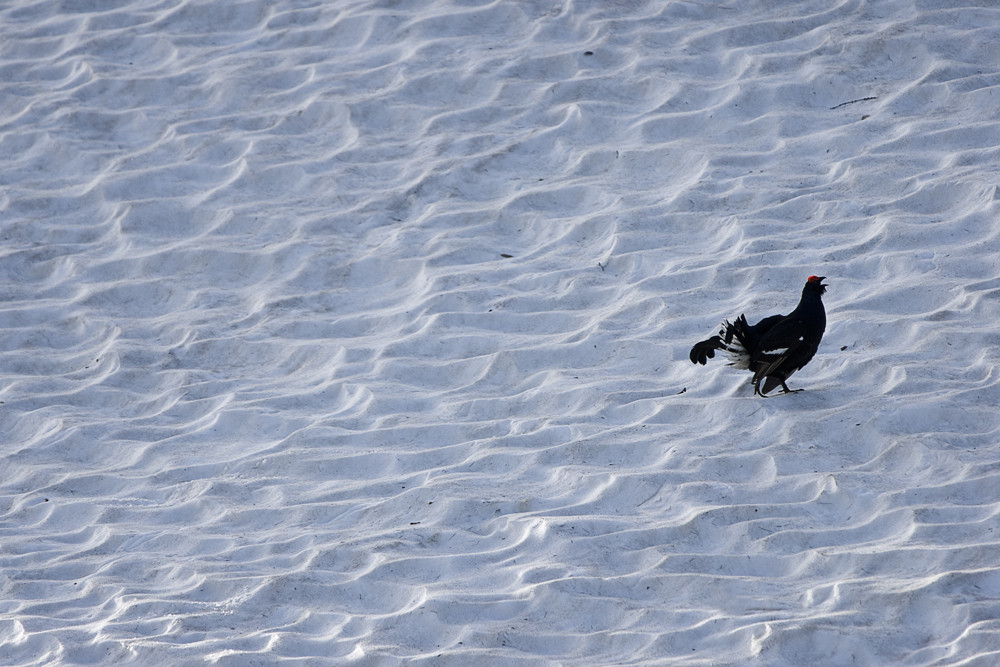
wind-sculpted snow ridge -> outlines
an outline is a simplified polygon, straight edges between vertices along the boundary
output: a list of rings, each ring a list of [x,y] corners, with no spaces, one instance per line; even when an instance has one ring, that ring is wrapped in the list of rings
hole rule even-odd
[[[1000,656],[1000,497],[998,342],[1000,11],[987,3],[887,2],[354,2],[139,0],[114,3],[15,3],[0,9],[0,595],[0,665],[156,664],[561,665],[624,664],[993,664]],[[747,378],[722,364],[693,368],[686,354],[726,317],[768,315],[793,302],[809,274],[827,276],[827,329],[817,356],[795,378],[803,393],[754,400]]]

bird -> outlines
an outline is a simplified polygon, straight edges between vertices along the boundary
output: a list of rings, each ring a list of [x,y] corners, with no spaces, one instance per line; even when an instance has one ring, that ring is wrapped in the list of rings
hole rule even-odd
[[[828,285],[823,283],[826,277],[812,275],[806,280],[799,303],[793,311],[786,315],[771,315],[751,326],[743,313],[731,323],[725,319],[718,334],[695,344],[690,351],[690,361],[704,366],[709,358],[714,358],[716,349],[727,352],[732,358],[731,365],[753,372],[754,395],[765,396],[780,384],[783,393],[794,393],[803,389],[790,390],[786,382],[791,375],[805,366],[816,354],[826,328],[826,312],[821,298]]]

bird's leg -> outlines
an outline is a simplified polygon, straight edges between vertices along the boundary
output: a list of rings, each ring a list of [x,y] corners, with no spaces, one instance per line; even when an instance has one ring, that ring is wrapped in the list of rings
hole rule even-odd
[[[782,385],[783,393],[797,393],[805,390],[801,388],[794,390],[790,390],[785,383],[786,382],[782,382],[781,385]]]

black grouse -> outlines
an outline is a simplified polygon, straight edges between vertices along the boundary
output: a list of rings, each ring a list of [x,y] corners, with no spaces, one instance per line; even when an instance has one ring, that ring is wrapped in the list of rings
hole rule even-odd
[[[742,314],[732,323],[724,321],[719,334],[694,345],[690,353],[692,363],[705,365],[715,354],[715,349],[731,353],[732,365],[753,371],[752,383],[755,395],[764,396],[779,384],[785,393],[791,392],[785,382],[794,372],[804,367],[815,355],[825,330],[826,316],[821,297],[826,291],[825,277],[810,276],[803,289],[801,298],[795,309],[787,315],[772,315],[751,326]]]

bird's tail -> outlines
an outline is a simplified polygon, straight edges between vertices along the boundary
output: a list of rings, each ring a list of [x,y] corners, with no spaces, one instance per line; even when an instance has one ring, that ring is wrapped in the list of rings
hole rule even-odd
[[[745,316],[741,314],[734,323],[724,322],[727,343],[731,343],[734,338],[740,346],[748,350],[753,348],[754,344],[753,336]]]
[[[743,369],[748,369],[750,362],[750,350],[754,349],[753,337],[745,316],[741,314],[734,322],[724,321],[720,334],[724,343],[724,348],[731,358],[731,364]]]
[[[692,348],[689,356],[693,363],[705,365],[708,359],[714,358],[716,350],[721,350],[727,353],[732,359],[731,363],[745,369],[749,363],[749,344],[751,337],[745,316],[741,315],[734,323],[724,321],[718,335],[697,343]]]
[[[725,350],[726,346],[720,336],[712,336],[711,338],[697,343],[692,348],[689,356],[692,363],[705,365],[708,359],[714,358],[715,354],[715,350]]]

